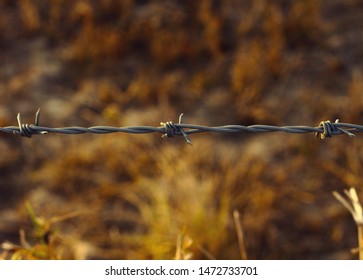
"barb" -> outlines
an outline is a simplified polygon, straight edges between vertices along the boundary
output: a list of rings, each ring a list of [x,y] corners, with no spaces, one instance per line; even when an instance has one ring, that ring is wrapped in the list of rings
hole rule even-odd
[[[319,134],[321,139],[325,139],[327,137],[332,137],[332,135],[340,134],[344,134],[343,133],[349,136],[350,137],[354,137],[355,135],[347,130],[339,127],[336,124],[340,123],[338,118],[334,123],[334,124],[329,121],[324,121],[319,124],[319,126],[323,128],[323,132],[316,132],[316,137],[319,137]]]
[[[32,134],[45,134],[48,132],[46,131],[40,131],[34,130],[34,127],[38,127],[39,125],[40,113],[40,109],[37,110],[35,117],[35,125],[22,124],[21,117],[20,113],[18,113],[17,118],[18,123],[19,131],[13,130],[14,135],[15,134],[19,134],[22,136],[24,136],[30,138],[32,137]]]
[[[117,127],[105,126],[81,127],[75,126],[58,128],[44,127],[39,125],[40,114],[40,110],[38,110],[35,117],[35,124],[23,124],[20,113],[17,115],[18,126],[14,126],[0,127],[0,132],[11,133],[30,138],[35,134],[57,133],[62,134],[82,134],[86,133],[99,134],[114,133],[119,132],[123,133],[142,134],[157,132],[168,138],[176,136],[183,136],[188,143],[193,144],[188,135],[193,134],[207,132],[229,133],[246,132],[280,132],[301,134],[302,133],[315,133],[316,137],[320,137],[322,139],[329,138],[335,135],[345,134],[352,138],[358,132],[363,132],[363,125],[359,125],[347,123],[340,123],[338,119],[333,123],[326,121],[321,122],[318,127],[302,126],[287,126],[257,125],[244,126],[242,125],[229,125],[213,127],[200,125],[186,124],[182,123],[183,117],[183,113],[179,117],[179,121],[176,125],[172,121],[166,122],[160,122],[161,127],[145,126],[139,126]]]
[[[174,125],[171,121],[165,123],[163,122],[160,123],[160,125],[164,126],[165,132],[167,132],[162,135],[163,138],[168,137],[174,137],[174,135],[183,135],[188,144],[193,144],[188,136],[180,126],[182,124],[183,112],[179,117],[179,122],[178,124],[179,126]]]

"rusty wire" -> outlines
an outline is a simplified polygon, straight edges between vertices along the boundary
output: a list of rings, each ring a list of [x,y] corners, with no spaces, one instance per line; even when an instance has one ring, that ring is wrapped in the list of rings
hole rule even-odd
[[[230,133],[243,132],[280,132],[301,134],[302,133],[309,133],[313,132],[318,137],[322,139],[336,135],[345,134],[351,137],[355,136],[354,133],[363,131],[363,125],[359,125],[347,123],[340,123],[338,119],[333,123],[329,121],[321,121],[318,127],[302,126],[283,126],[261,125],[251,125],[247,126],[239,125],[228,125],[212,127],[200,125],[186,124],[182,123],[184,114],[180,114],[179,121],[176,125],[172,121],[166,122],[161,122],[159,127],[147,126],[134,126],[122,127],[102,126],[82,127],[76,126],[57,128],[45,127],[39,125],[40,109],[35,114],[35,124],[22,124],[20,112],[17,117],[18,126],[14,126],[0,127],[1,132],[17,134],[29,138],[36,134],[58,133],[63,134],[82,134],[86,133],[99,134],[113,133],[117,132],[139,134],[153,133],[155,132],[162,133],[162,137],[166,137],[183,136],[188,143],[193,144],[188,135],[197,133],[208,132]]]

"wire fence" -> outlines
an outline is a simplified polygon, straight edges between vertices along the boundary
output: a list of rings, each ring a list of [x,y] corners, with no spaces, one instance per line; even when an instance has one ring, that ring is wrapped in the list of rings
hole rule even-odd
[[[363,132],[363,125],[359,125],[347,123],[340,123],[338,119],[333,123],[329,121],[321,121],[318,127],[302,126],[283,126],[261,125],[251,125],[247,126],[239,125],[228,125],[211,127],[202,125],[183,124],[183,114],[179,115],[179,123],[174,123],[170,121],[166,122],[161,122],[159,127],[147,126],[132,126],[122,127],[102,126],[82,127],[76,126],[56,128],[39,126],[40,110],[37,110],[35,117],[35,124],[22,124],[20,112],[17,116],[18,125],[14,126],[0,127],[1,132],[16,134],[25,137],[31,137],[36,134],[46,134],[50,133],[69,134],[82,134],[86,133],[99,134],[103,134],[120,132],[120,133],[143,134],[156,132],[161,133],[163,137],[183,136],[188,143],[193,144],[189,136],[191,134],[209,132],[225,133],[248,132],[280,132],[301,134],[304,133],[315,133],[316,137],[325,138],[343,134],[353,137],[355,132]]]

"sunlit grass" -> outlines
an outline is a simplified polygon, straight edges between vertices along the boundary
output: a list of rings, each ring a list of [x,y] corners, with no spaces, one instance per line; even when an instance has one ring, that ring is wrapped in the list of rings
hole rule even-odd
[[[42,124],[93,125],[157,125],[163,121],[174,120],[184,111],[189,122],[212,125],[235,124],[317,125],[320,121],[340,114],[342,121],[361,121],[362,74],[359,69],[349,72],[350,67],[338,46],[344,38],[330,30],[335,23],[326,24],[328,14],[322,1],[151,1],[23,1],[0,1],[0,23],[5,61],[15,61],[3,67],[0,93],[5,109],[0,111],[0,124],[8,126],[13,112],[46,106]],[[305,135],[249,135],[242,133],[235,136],[214,134],[193,136],[193,146],[185,145],[183,139],[162,139],[157,135],[92,135],[35,137],[27,141],[5,137],[0,145],[1,190],[17,216],[15,235],[20,238],[3,243],[1,257],[17,259],[194,259],[315,258],[320,254],[329,254],[346,248],[342,224],[337,207],[329,200],[331,189],[362,183],[362,150],[359,138],[320,142]],[[41,50],[27,44],[34,40],[41,41]],[[59,72],[49,72],[47,67],[55,62]],[[24,207],[24,198],[30,202]],[[30,218],[31,226],[25,227]]]
[[[360,202],[356,191],[355,188],[350,188],[349,190],[345,190],[344,192],[348,199],[345,198],[337,192],[333,192],[334,197],[350,212],[355,222],[357,227],[358,239],[358,247],[359,259],[363,261],[363,210],[362,205]]]

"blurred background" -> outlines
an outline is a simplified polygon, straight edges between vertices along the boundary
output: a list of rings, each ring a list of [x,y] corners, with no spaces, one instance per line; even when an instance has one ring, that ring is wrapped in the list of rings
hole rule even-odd
[[[0,0],[0,127],[16,125],[16,114],[20,111],[24,123],[33,123],[36,110],[41,107],[40,125],[52,127],[109,125],[114,126],[158,125],[162,121],[176,121],[182,111],[185,123],[209,125],[243,124],[300,125],[317,126],[322,120],[363,123],[363,2],[358,0],[306,0],[302,1],[276,0],[177,1],[111,0]],[[159,134],[58,135],[52,134],[27,138],[1,133],[0,138],[0,258],[81,259],[239,259],[240,254],[233,211],[238,211],[244,235],[247,257],[251,259],[357,259],[350,249],[357,247],[356,227],[350,215],[331,194],[354,186],[362,199],[363,134],[353,138],[338,136],[324,140],[316,139],[313,134],[255,133],[222,134],[210,133],[192,135],[193,146],[186,144],[184,138],[161,139]]]

